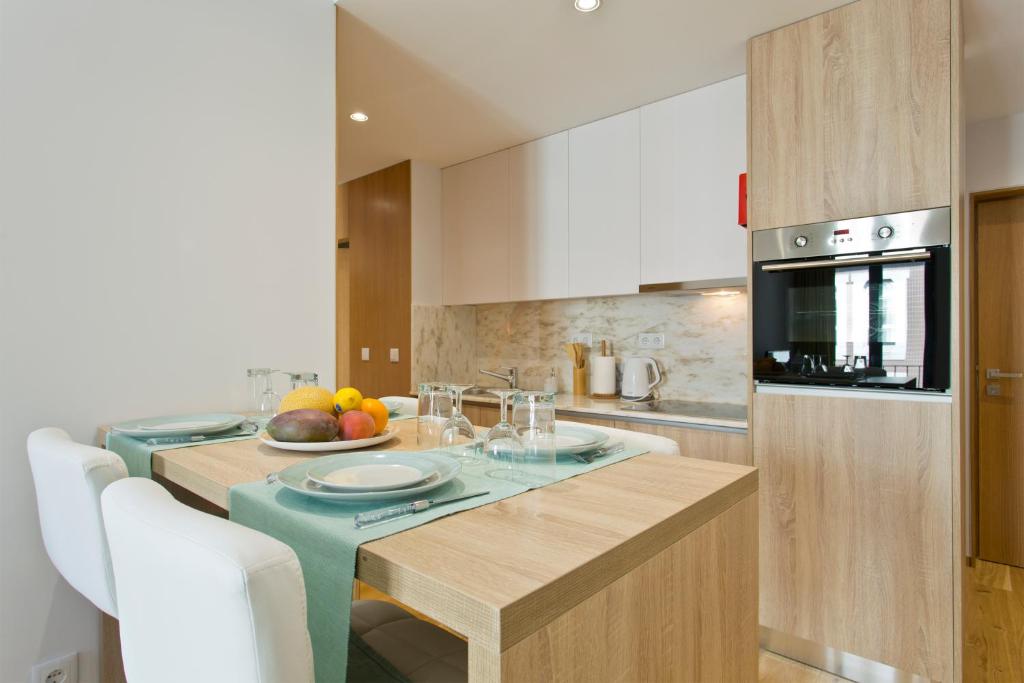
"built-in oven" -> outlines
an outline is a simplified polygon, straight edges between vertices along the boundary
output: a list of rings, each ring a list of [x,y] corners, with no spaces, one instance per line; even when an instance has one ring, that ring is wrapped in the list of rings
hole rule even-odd
[[[926,210],[752,232],[753,375],[755,382],[882,389],[945,391],[950,387],[951,295],[950,208],[945,207]]]

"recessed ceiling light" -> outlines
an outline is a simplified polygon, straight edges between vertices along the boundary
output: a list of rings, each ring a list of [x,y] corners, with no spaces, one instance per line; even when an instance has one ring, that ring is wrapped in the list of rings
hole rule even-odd
[[[368,121],[368,115],[359,111],[357,111],[350,114],[350,119],[357,122],[364,122]]]
[[[600,0],[575,0],[575,7],[578,11],[585,12],[590,12],[596,10],[600,5]]]

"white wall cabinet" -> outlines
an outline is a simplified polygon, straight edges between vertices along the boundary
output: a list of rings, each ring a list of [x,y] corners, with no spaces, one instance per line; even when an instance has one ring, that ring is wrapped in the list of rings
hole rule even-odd
[[[569,243],[568,132],[562,132],[512,148],[509,152],[509,298],[514,301],[566,298],[569,294]]]
[[[746,230],[737,225],[737,176],[746,169],[746,76],[741,76],[641,107],[641,233],[640,280],[643,284],[746,277]]]
[[[442,181],[443,247],[444,251],[443,300],[445,305],[491,303],[509,300],[509,150],[505,150],[443,169]]]
[[[569,130],[569,297],[578,297],[637,293],[640,281],[640,111],[633,110]]]

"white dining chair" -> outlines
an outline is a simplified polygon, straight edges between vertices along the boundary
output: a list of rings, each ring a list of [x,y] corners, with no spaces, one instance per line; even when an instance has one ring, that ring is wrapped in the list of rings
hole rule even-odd
[[[117,618],[118,612],[114,580],[101,509],[101,494],[108,485],[128,476],[127,468],[119,456],[103,449],[74,442],[65,430],[57,428],[42,428],[31,433],[26,443],[36,494],[40,525],[45,548],[54,565],[67,582],[105,613]]]
[[[418,403],[416,398],[405,396],[387,396],[380,399],[381,400],[394,401],[400,405],[399,412],[404,415],[416,415],[418,412]]]
[[[306,598],[301,567],[295,554],[287,545],[259,532],[179,503],[160,485],[148,479],[132,478],[113,483],[102,493],[102,506],[119,602],[122,654],[127,680],[149,683],[232,683],[305,683],[313,681],[313,660],[306,618]]]

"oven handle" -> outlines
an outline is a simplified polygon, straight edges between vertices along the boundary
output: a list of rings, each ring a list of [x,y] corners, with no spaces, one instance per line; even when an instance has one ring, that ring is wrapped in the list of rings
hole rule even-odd
[[[827,267],[839,267],[855,265],[863,265],[908,262],[927,260],[931,258],[931,252],[924,252],[882,255],[837,260],[831,259],[782,263],[770,263],[760,266],[764,272],[772,272]]]

